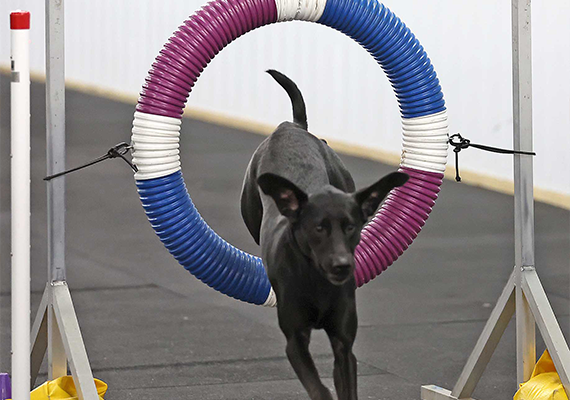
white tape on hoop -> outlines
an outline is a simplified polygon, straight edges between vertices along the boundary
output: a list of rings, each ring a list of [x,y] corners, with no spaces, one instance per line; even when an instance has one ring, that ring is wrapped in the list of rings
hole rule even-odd
[[[179,154],[179,138],[180,134],[181,120],[174,118],[143,113],[137,111],[134,115],[132,133],[133,155],[133,164],[137,165],[138,171],[135,175],[135,180],[145,180],[157,178],[169,175],[178,171],[181,169]]]
[[[275,0],[278,14],[278,21],[286,21],[297,20],[312,21],[314,22],[319,20],[323,13],[326,5],[326,0]]]
[[[275,293],[272,287],[271,287],[270,291],[266,300],[264,304],[262,305],[265,307],[275,307],[277,304],[276,294]]]
[[[448,137],[449,131],[446,110],[432,115],[408,119],[402,119],[403,131],[403,146],[401,166],[430,172],[443,173],[445,170],[448,152]]]

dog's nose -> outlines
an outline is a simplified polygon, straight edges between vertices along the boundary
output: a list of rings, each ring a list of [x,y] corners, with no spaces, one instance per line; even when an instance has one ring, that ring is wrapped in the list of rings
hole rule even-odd
[[[347,274],[349,271],[351,267],[351,264],[337,264],[333,265],[333,270],[335,274]]]
[[[348,272],[352,266],[351,259],[347,256],[342,256],[335,258],[332,263],[332,266],[334,273],[340,274],[344,273],[348,273]]]
[[[342,266],[349,266],[351,263],[353,256],[350,254],[345,255],[341,253],[343,255],[336,255],[332,257],[331,256],[332,265],[333,267]]]
[[[354,265],[351,258],[342,256],[343,257],[334,258],[331,263],[329,273],[330,273],[329,280],[334,284],[339,285],[344,283],[348,279],[351,274]]]

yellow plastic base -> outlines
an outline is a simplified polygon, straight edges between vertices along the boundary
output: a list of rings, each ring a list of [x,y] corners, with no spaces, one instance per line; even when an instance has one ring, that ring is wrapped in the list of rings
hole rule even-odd
[[[514,396],[514,400],[568,400],[562,384],[554,366],[554,364],[547,350],[545,351],[536,364],[530,379],[526,383],[522,384],[520,388]]]
[[[51,381],[46,382],[32,391],[30,400],[77,400],[78,398],[77,390],[72,377],[70,376],[64,376]],[[102,381],[95,379],[94,380],[100,400],[104,400],[103,397],[107,391],[108,385]]]

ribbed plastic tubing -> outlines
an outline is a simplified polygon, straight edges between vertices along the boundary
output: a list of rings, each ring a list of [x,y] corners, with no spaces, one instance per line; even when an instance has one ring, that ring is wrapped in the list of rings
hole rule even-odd
[[[410,179],[404,186],[394,189],[370,223],[363,228],[361,241],[355,252],[357,286],[360,286],[374,278],[394,262],[413,241],[427,220],[440,190],[447,153],[447,119],[445,103],[437,75],[425,51],[409,29],[385,6],[373,0],[280,0],[217,0],[209,3],[183,23],[163,47],[152,66],[144,83],[136,109],[133,125],[134,162],[140,168],[135,178],[142,205],[155,232],[169,251],[184,268],[211,287],[227,295],[249,303],[275,306],[275,298],[261,259],[240,250],[225,241],[208,226],[192,202],[181,173],[178,152],[178,138],[181,120],[186,101],[198,77],[213,57],[229,43],[245,33],[271,23],[295,19],[308,20],[329,26],[346,34],[362,45],[382,67],[396,94],[403,122],[404,148],[400,170],[409,174]]]

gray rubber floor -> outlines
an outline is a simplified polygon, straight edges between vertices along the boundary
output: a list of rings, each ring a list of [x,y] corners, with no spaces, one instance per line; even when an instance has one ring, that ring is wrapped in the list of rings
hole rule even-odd
[[[244,304],[209,289],[180,267],[155,236],[142,211],[129,168],[121,160],[111,160],[67,177],[67,254],[68,280],[95,376],[110,384],[106,399],[307,399],[284,355],[285,341],[277,326],[275,310]],[[355,352],[359,362],[359,393],[361,399],[418,399],[421,384],[436,384],[451,389],[511,271],[514,261],[513,224],[513,198],[446,180],[430,220],[414,244],[389,270],[358,291],[359,329]],[[184,121],[181,153],[185,178],[193,199],[204,217],[221,236],[244,250],[259,253],[241,220],[238,203],[242,177],[251,154],[264,137],[194,121]],[[68,90],[67,97],[67,166],[76,166],[105,153],[109,147],[121,141],[129,141],[133,107]],[[540,276],[564,331],[568,333],[569,287],[570,211],[536,203],[536,260]],[[32,84],[32,257],[33,317],[46,281],[46,225],[45,156],[45,114],[44,85]],[[1,265],[0,300],[0,371],[10,371],[9,84],[5,76],[0,77],[0,212]],[[516,389],[514,323],[511,323],[474,395],[480,399],[509,399]],[[367,184],[393,168],[372,161],[342,156],[360,186]],[[332,359],[329,345],[323,333],[316,331],[311,348],[326,384],[332,387]],[[539,354],[545,348],[539,338]]]

